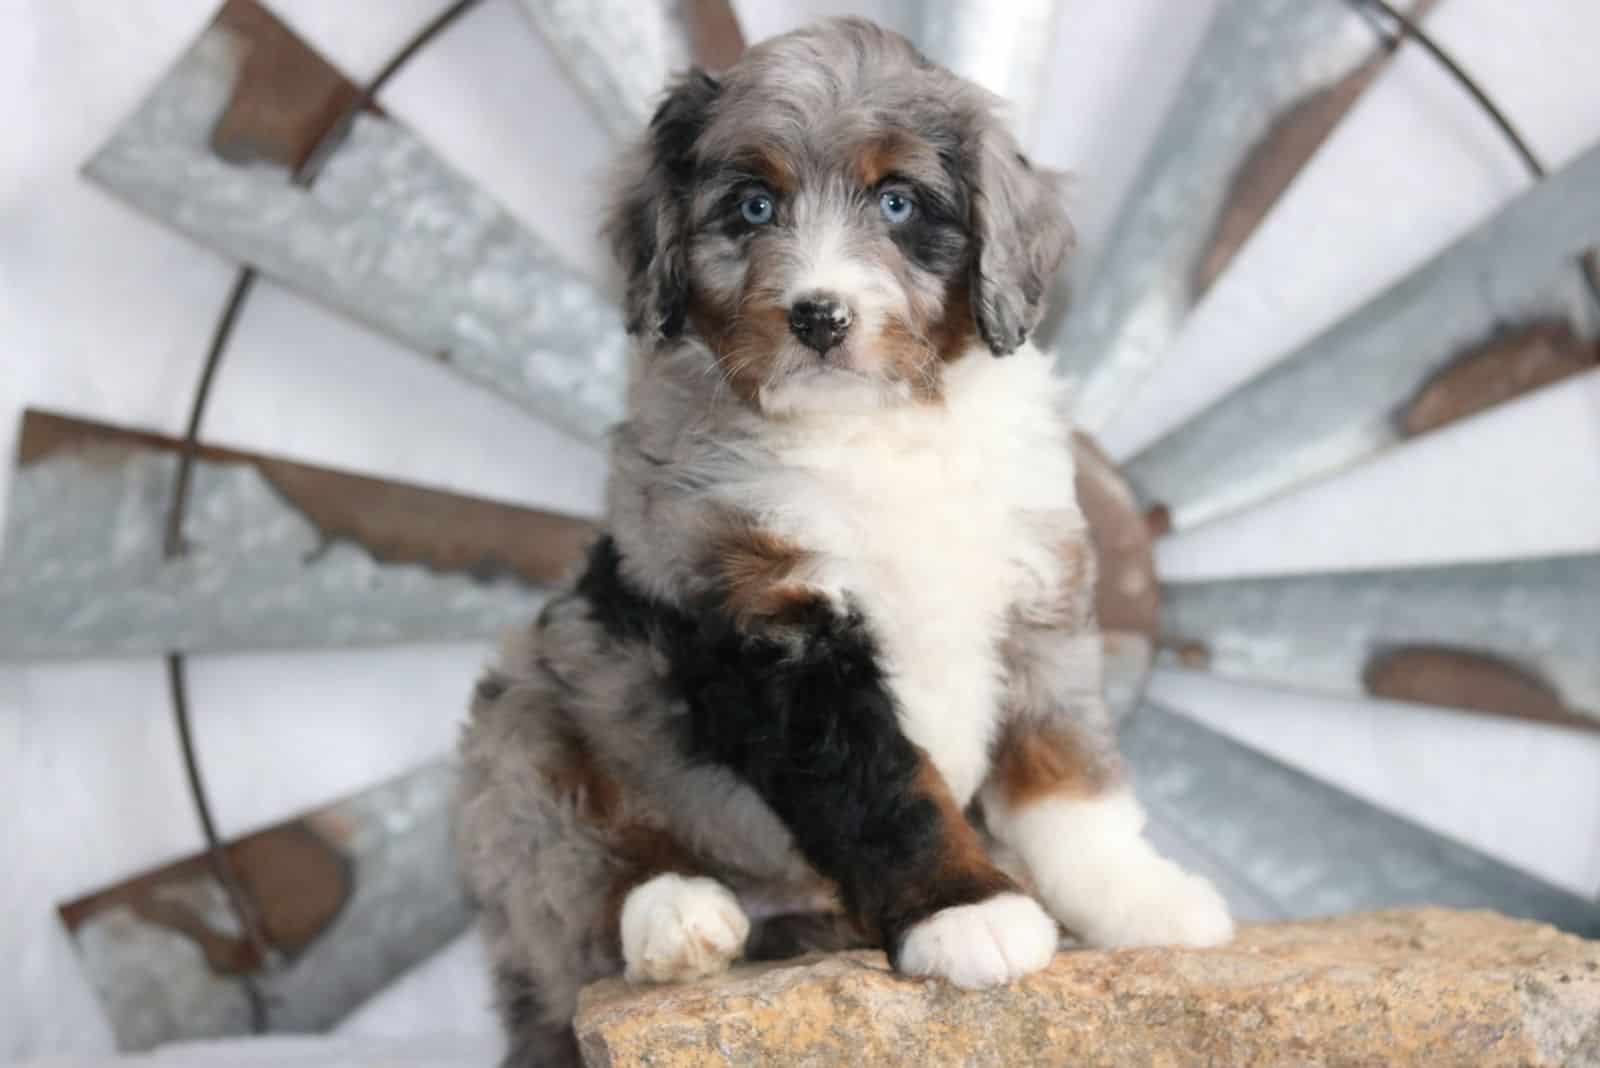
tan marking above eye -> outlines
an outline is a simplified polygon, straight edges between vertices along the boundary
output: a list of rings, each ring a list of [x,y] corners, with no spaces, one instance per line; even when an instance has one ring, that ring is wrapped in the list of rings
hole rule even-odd
[[[871,189],[891,175],[905,170],[918,146],[911,137],[896,131],[891,131],[868,141],[856,151],[854,159],[854,177],[865,188]]]
[[[773,193],[783,196],[791,196],[798,187],[798,176],[793,164],[786,154],[770,146],[756,146],[741,154],[736,162],[764,181]]]

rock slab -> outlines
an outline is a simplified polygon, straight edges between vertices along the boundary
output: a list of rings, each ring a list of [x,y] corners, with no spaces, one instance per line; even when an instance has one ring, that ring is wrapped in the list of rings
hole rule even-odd
[[[1048,970],[1007,988],[969,994],[941,982],[907,979],[889,971],[881,953],[856,953],[737,968],[727,975],[689,984],[641,988],[610,979],[585,990],[575,1025],[586,1064],[593,1068],[684,1068],[707,1065],[764,1066],[1106,1066],[1427,1065],[1600,1067],[1600,944],[1490,912],[1425,909],[1375,912],[1317,921],[1247,926],[1232,945],[1211,951],[1164,948],[1060,952]]]

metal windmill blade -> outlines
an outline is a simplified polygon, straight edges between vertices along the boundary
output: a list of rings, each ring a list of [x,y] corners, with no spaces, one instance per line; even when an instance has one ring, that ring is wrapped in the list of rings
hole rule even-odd
[[[252,903],[252,915],[244,925],[231,913],[224,881],[208,853],[190,856],[63,904],[59,913],[107,1010],[119,1049],[140,1050],[178,1040],[244,1034],[257,1030],[300,1032],[328,1029],[404,971],[443,947],[469,925],[473,911],[453,868],[449,811],[456,772],[441,761],[231,842],[224,850],[232,872]]]
[[[1080,384],[1075,419],[1091,433],[1104,428],[1171,345],[1185,317],[1323,141],[1383,69],[1390,48],[1380,45],[1367,21],[1350,4],[1288,0],[1223,0],[1189,69],[1182,89],[1128,194],[1110,242],[1074,299],[1055,346],[1061,369]],[[1432,5],[1418,2],[1410,10],[1419,14]]]
[[[1600,637],[1593,624],[1600,597],[1600,554],[1389,570],[1172,583],[1164,585],[1163,655],[1183,665],[1266,685],[1406,700],[1600,730]]]
[[[1519,394],[1596,366],[1600,317],[1573,262],[1600,239],[1600,144],[1512,201],[1424,265],[1289,356],[1219,400],[1131,460],[1126,472],[1148,504],[1161,510],[1163,526],[1182,530],[1349,466],[1398,443],[1419,436]]]
[[[184,448],[172,439],[30,410],[24,417],[0,570],[0,660],[253,650],[489,637],[531,617],[546,590],[564,577],[594,532],[585,520],[204,445],[192,451],[192,479],[180,533],[187,551],[174,557],[164,552]]]
[[[1541,180],[1395,285],[1129,460],[1124,469],[1158,536],[1246,508],[1600,364],[1600,316],[1593,268],[1573,269],[1586,251],[1600,245],[1599,144]],[[1600,651],[1582,622],[1596,593],[1594,569],[1581,558],[1162,584],[1162,659],[1238,679],[1298,689],[1391,698],[1580,726],[1592,726]],[[1161,204],[1148,194],[1175,182],[1165,148],[1154,150],[1093,292],[1122,292],[1115,315],[1089,297],[1073,308],[1062,339],[1111,339],[1105,368],[1086,368],[1088,404],[1110,412],[1170,341],[1183,315],[1140,318],[1181,290],[1162,286],[1203,264],[1193,228],[1160,231]],[[1224,4],[1195,64],[1198,71],[1245,33],[1245,5]],[[1180,102],[1162,138],[1200,138]],[[1543,174],[1524,142],[1495,114],[1532,172]],[[1130,282],[1134,265],[1165,281]],[[1261,21],[1262,41],[1286,24]],[[1407,26],[1431,50],[1437,47],[1418,26]],[[1289,28],[1300,33],[1325,10]]]
[[[570,0],[520,0],[522,6],[611,135],[619,140],[634,136],[645,124],[667,79],[694,63],[714,71],[732,65],[744,48],[743,34],[728,0],[646,0],[628,5],[625,13],[608,5]]]
[[[1157,704],[1147,703],[1123,728],[1119,740],[1133,770],[1138,793],[1150,811],[1151,836],[1165,852],[1213,878],[1239,916],[1249,919],[1301,918],[1349,911],[1422,904],[1491,909],[1548,923],[1591,938],[1600,933],[1600,905],[1560,889],[1301,773]]]
[[[1014,126],[1025,139],[1035,122],[1061,4],[1059,0],[1021,0],[1008,5],[1003,17],[997,18],[992,5],[980,0],[954,0],[944,3],[908,3],[907,24],[911,39],[928,57],[995,93],[1010,104]]]
[[[359,96],[356,87],[254,0],[232,0],[86,165],[85,175],[141,210],[223,254],[368,325],[579,437],[595,439],[620,415],[627,347],[620,312],[602,289],[561,263],[545,243],[392,117],[367,109],[342,126],[343,105]],[[312,187],[293,179],[315,149],[319,153]]]

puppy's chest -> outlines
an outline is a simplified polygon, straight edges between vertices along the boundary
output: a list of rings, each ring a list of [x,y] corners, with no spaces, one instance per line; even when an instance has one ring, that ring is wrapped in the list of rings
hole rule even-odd
[[[1017,499],[1000,479],[984,479],[980,457],[956,455],[923,441],[920,448],[903,452],[867,447],[802,470],[792,501],[778,521],[783,531],[811,556],[810,580],[866,610],[881,641],[894,646],[949,643],[987,633],[1022,589],[1024,570],[1019,563],[1038,536],[1025,521],[1025,501]]]
[[[779,532],[810,554],[807,580],[867,616],[908,736],[929,753],[962,804],[981,784],[997,715],[1002,672],[997,649],[1013,605],[1052,580],[1051,527],[1044,517],[1076,514],[1071,485],[1071,459],[1053,434],[1044,446],[1027,432],[1030,422],[966,419],[958,412],[936,412],[870,433],[799,441],[781,455],[786,489],[766,514]]]

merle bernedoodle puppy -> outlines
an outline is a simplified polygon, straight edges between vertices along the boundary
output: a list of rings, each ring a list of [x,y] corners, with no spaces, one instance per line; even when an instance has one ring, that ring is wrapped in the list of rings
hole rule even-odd
[[[614,431],[606,529],[579,576],[480,680],[463,743],[458,848],[479,901],[515,1066],[574,1062],[571,1022],[580,985],[608,974],[655,982],[711,975],[735,961],[853,945],[881,945],[897,970],[972,987],[1004,983],[1045,966],[1064,928],[1091,944],[1216,943],[1231,936],[1230,917],[1215,890],[1152,851],[1119,761],[1102,698],[1092,552],[1077,501],[1062,384],[1028,338],[1070,239],[1061,176],[1030,165],[986,92],[927,61],[901,37],[860,20],[833,20],[759,44],[718,80],[694,71],[673,86],[626,166],[607,232],[627,279],[627,319],[637,341],[626,421]]]

